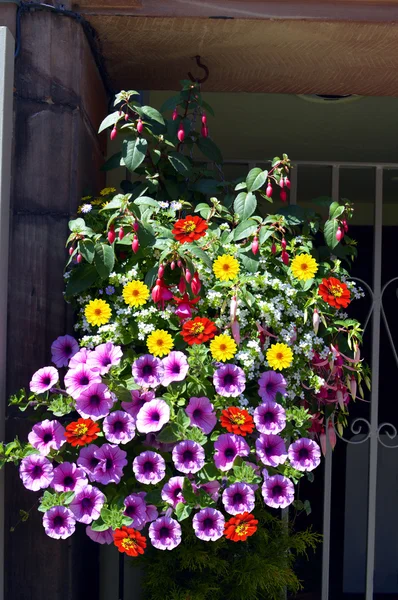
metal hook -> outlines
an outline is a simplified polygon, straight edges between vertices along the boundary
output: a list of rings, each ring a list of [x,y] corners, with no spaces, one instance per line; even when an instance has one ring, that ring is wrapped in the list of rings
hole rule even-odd
[[[194,77],[191,72],[188,72],[188,76],[192,82],[195,82],[201,84],[205,82],[208,79],[209,75],[209,71],[208,67],[201,62],[201,58],[199,54],[194,57],[195,58],[197,65],[205,71],[205,75],[201,78]]]

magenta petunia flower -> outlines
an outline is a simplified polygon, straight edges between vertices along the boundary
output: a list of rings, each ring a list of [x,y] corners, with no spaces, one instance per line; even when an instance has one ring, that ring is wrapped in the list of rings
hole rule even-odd
[[[191,397],[185,411],[190,418],[190,425],[198,427],[207,435],[212,431],[217,422],[217,418],[215,414],[213,405],[207,397]]]
[[[262,488],[262,493],[265,504],[273,508],[285,508],[293,502],[294,498],[294,485],[289,479],[281,475],[275,475],[265,479]]]
[[[279,435],[265,434],[260,434],[259,438],[256,441],[256,452],[258,457],[264,465],[275,467],[285,462],[287,458],[286,446],[284,441]]]
[[[131,393],[132,401],[126,401],[121,403],[122,408],[134,418],[135,420],[140,410],[145,403],[150,401],[155,398],[155,394],[153,391],[149,391],[143,392],[139,390],[132,390]]]
[[[20,464],[19,471],[20,477],[24,486],[29,490],[36,491],[49,487],[53,479],[53,467],[50,461],[42,455],[32,454],[22,459]]]
[[[166,387],[171,383],[175,381],[180,381],[184,380],[187,374],[189,368],[187,358],[182,352],[178,351],[171,351],[162,361],[164,369],[164,376],[162,382],[162,386]]]
[[[199,539],[206,541],[215,541],[219,539],[223,536],[224,532],[225,518],[221,512],[213,508],[208,507],[201,510],[193,516],[192,524],[195,534]]]
[[[151,523],[149,527],[149,535],[152,545],[159,550],[172,550],[180,544],[181,540],[181,526],[177,521],[167,516],[164,516]]]
[[[150,354],[146,354],[135,360],[132,366],[132,373],[136,384],[145,388],[154,388],[158,386],[162,383],[164,372],[164,367],[162,362],[159,358],[155,357]]]
[[[141,433],[147,433],[159,431],[170,419],[170,409],[167,403],[161,399],[155,398],[155,399],[145,403],[140,410],[137,416],[136,423],[137,430]]]
[[[288,456],[292,467],[300,471],[312,471],[320,464],[321,458],[321,450],[317,443],[308,438],[301,438],[290,445],[288,452]]]
[[[108,415],[114,403],[114,397],[106,385],[102,383],[93,383],[85,389],[76,399],[76,411],[84,418],[90,418],[95,421]]]
[[[79,351],[79,344],[73,337],[69,335],[60,336],[51,344],[52,362],[59,368],[69,365],[68,364],[69,360]]]
[[[100,516],[101,510],[106,500],[105,495],[97,488],[88,484],[82,489],[77,491],[72,501],[69,506],[77,521],[87,524],[90,524],[93,520],[97,520]]]
[[[97,531],[92,529],[91,525],[86,526],[86,533],[90,539],[97,543],[102,544],[113,544],[114,540],[113,535],[113,531],[111,527],[103,531]]]
[[[84,487],[88,484],[86,473],[82,468],[78,468],[75,463],[65,462],[54,469],[54,475],[51,487],[57,492],[77,491]]]
[[[175,508],[179,502],[185,503],[182,490],[183,490],[184,480],[185,478],[181,476],[177,476],[175,477],[171,477],[162,489],[161,496],[162,500],[170,504]]]
[[[40,369],[34,373],[30,382],[29,386],[31,391],[36,394],[44,393],[50,389],[58,382],[59,378],[58,372],[53,366],[47,366]]]
[[[278,434],[286,427],[286,414],[284,408],[279,404],[271,400],[268,400],[256,408],[254,412],[253,419],[257,429],[260,433],[269,434]]]
[[[233,364],[224,364],[215,371],[213,378],[213,383],[218,394],[225,397],[236,397],[242,394],[245,388],[245,384],[246,380],[244,372],[241,368]]]
[[[99,447],[94,444],[90,444],[80,450],[79,456],[76,462],[84,471],[88,476],[91,481],[95,481],[95,470],[99,463],[99,460],[96,455],[96,452],[99,451]]]
[[[55,539],[65,539],[69,537],[74,533],[76,521],[72,512],[67,508],[63,506],[54,506],[43,514],[43,526],[47,535]]]
[[[124,501],[125,509],[123,514],[133,519],[131,527],[138,529],[142,529],[147,522],[146,503],[144,499],[141,494],[133,493],[126,497]]]
[[[243,482],[237,482],[225,489],[222,495],[222,501],[226,511],[227,512],[232,515],[240,514],[246,512],[250,513],[255,508],[255,495],[253,489],[247,484]]]
[[[110,442],[116,444],[125,444],[133,439],[135,435],[135,430],[134,419],[126,412],[118,410],[118,411],[113,412],[106,417],[103,422],[103,429],[106,439]]]
[[[92,351],[84,347],[83,347],[73,356],[69,362],[69,369],[74,369],[81,364],[86,364],[89,356],[90,355]]]
[[[278,393],[286,397],[286,381],[283,376],[283,375],[272,370],[270,370],[261,374],[261,375],[258,381],[259,385],[259,394],[263,401],[274,401],[277,394]]]
[[[91,370],[88,365],[83,363],[73,369],[69,369],[64,379],[67,393],[75,399],[77,399],[93,384],[101,384],[101,377],[99,373]]]
[[[161,455],[152,451],[145,451],[134,458],[133,465],[133,471],[137,480],[141,483],[148,484],[156,484],[162,480],[165,475],[166,465],[164,460]]]
[[[52,449],[57,450],[66,442],[65,435],[65,428],[56,420],[47,420],[47,419],[33,426],[32,430],[28,435],[28,442],[43,455],[48,455]]]
[[[119,483],[123,475],[123,468],[128,464],[126,459],[127,453],[119,448],[117,445],[105,444],[95,451],[94,457],[99,460],[94,472],[95,481],[105,485],[109,483]]]
[[[226,471],[232,468],[234,461],[237,456],[248,456],[250,452],[250,448],[244,439],[240,435],[226,433],[228,434],[221,434],[215,442],[214,447],[216,451],[214,455],[215,466],[222,471]]]
[[[115,346],[112,342],[107,342],[96,347],[94,351],[91,352],[87,359],[87,363],[88,367],[94,370],[98,370],[101,375],[108,373],[111,367],[119,364],[123,354],[120,346]]]
[[[195,441],[189,440],[185,440],[175,445],[174,449],[173,447],[172,456],[173,461],[177,470],[184,473],[196,473],[204,466],[205,460],[205,453],[203,447]]]

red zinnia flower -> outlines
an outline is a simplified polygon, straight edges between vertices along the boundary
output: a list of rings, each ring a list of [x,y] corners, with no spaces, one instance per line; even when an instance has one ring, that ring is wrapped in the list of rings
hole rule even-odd
[[[235,542],[242,541],[246,541],[248,537],[253,535],[257,529],[258,520],[255,519],[253,514],[247,512],[236,515],[229,520],[229,521],[225,523],[224,532],[225,537]]]
[[[318,292],[322,299],[330,305],[336,308],[346,308],[350,302],[351,296],[346,284],[333,277],[327,279],[323,279],[321,284],[320,284]]]
[[[196,317],[195,319],[187,321],[182,327],[182,336],[185,342],[191,345],[196,344],[200,344],[206,342],[214,337],[217,329],[214,323],[208,319],[204,317]]]
[[[230,407],[223,410],[221,414],[221,425],[226,428],[228,432],[239,435],[244,436],[248,433],[252,433],[254,426],[254,422],[252,417],[247,410],[236,407]]]
[[[205,235],[208,227],[208,223],[203,219],[197,216],[188,216],[183,219],[178,220],[174,225],[172,232],[176,239],[178,241],[182,244],[188,242],[192,242],[199,239]]]
[[[79,418],[76,422],[73,422],[66,426],[65,436],[68,442],[73,446],[83,446],[90,443],[96,439],[97,439],[100,429],[97,423],[90,419]]]
[[[146,538],[140,534],[137,530],[124,526],[120,529],[116,529],[113,534],[114,540],[114,545],[118,548],[119,552],[125,552],[127,555],[135,557],[139,554],[143,554],[146,547]]]

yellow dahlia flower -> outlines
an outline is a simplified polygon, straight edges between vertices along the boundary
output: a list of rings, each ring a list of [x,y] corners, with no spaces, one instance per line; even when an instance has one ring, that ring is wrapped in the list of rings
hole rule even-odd
[[[131,306],[135,307],[144,305],[147,301],[149,296],[149,289],[144,283],[135,280],[128,283],[123,287],[123,291],[122,293],[125,303]]]
[[[223,361],[230,360],[235,355],[237,348],[235,341],[227,334],[222,334],[217,336],[211,341],[210,346],[210,350],[213,358],[218,361]]]
[[[216,259],[213,265],[213,271],[216,277],[222,281],[226,281],[234,279],[238,275],[239,271],[239,262],[233,256],[224,254]]]
[[[174,343],[172,338],[170,334],[164,330],[155,330],[148,336],[147,341],[147,346],[150,353],[157,357],[167,356],[173,347]]]
[[[88,323],[93,326],[98,326],[103,325],[109,322],[112,313],[110,305],[105,301],[101,299],[96,299],[89,302],[85,309],[85,316]]]
[[[298,278],[297,279],[305,281],[313,278],[318,270],[318,265],[316,261],[313,257],[308,254],[300,254],[293,259],[291,265],[291,269],[294,277]]]
[[[286,344],[282,343],[278,343],[271,345],[266,354],[266,358],[271,368],[277,370],[281,370],[289,367],[292,363],[293,359],[293,355],[292,351]]]

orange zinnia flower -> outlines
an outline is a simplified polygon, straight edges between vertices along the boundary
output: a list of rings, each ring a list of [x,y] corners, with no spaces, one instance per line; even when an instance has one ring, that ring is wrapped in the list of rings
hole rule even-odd
[[[258,520],[255,519],[253,514],[247,512],[233,516],[229,521],[225,523],[224,532],[225,537],[235,542],[242,541],[246,541],[248,537],[253,535],[257,529]]]
[[[174,225],[172,232],[176,239],[178,241],[182,244],[188,242],[192,242],[199,239],[205,235],[208,228],[208,223],[203,219],[197,216],[188,216],[183,219],[178,220]]]
[[[214,323],[208,319],[204,317],[197,317],[194,319],[186,322],[182,327],[182,336],[185,342],[191,345],[196,344],[200,344],[206,342],[214,337],[217,329]]]
[[[119,552],[125,552],[127,555],[135,557],[139,555],[139,554],[143,554],[146,547],[146,538],[140,534],[137,530],[124,526],[120,529],[116,529],[113,535],[114,539],[114,545],[118,548]]]
[[[221,425],[226,428],[228,432],[244,436],[248,433],[252,433],[254,426],[254,422],[252,417],[247,410],[236,407],[230,407],[223,410],[221,414]]]
[[[336,308],[346,308],[350,302],[351,296],[346,284],[333,277],[327,279],[323,279],[321,284],[320,284],[318,292],[322,299],[330,305]]]
[[[97,439],[100,429],[97,423],[90,419],[79,418],[76,422],[73,422],[66,426],[65,437],[69,443],[73,446],[83,446],[90,443],[96,439]]]

